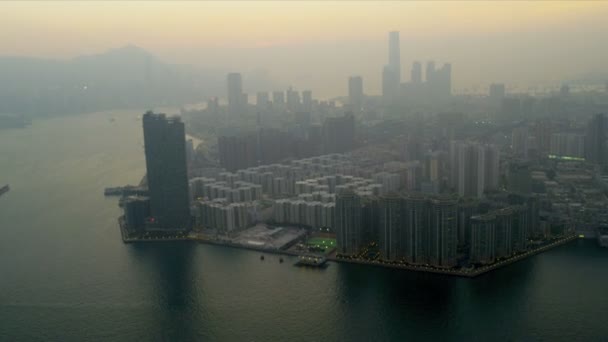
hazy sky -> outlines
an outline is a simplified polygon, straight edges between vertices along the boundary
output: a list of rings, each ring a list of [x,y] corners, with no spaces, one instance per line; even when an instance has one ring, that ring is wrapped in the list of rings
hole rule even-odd
[[[140,46],[170,62],[241,71],[245,74],[254,69],[268,70],[275,79],[300,89],[311,88],[317,94],[328,96],[346,94],[346,77],[352,74],[363,75],[366,93],[378,93],[380,86],[380,72],[387,59],[387,31],[400,30],[403,78],[408,80],[411,61],[434,59],[439,63],[452,62],[454,89],[470,88],[496,81],[519,84],[555,81],[592,71],[608,71],[608,2],[492,1],[457,2],[363,1],[314,2],[308,1],[238,2],[234,1],[214,2],[134,2],[102,1],[26,2],[0,2],[0,54],[63,58],[99,52],[130,43]]]

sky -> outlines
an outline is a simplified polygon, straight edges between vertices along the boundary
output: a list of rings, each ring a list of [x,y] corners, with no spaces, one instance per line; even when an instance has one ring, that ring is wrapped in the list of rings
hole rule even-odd
[[[0,2],[0,55],[69,58],[84,54],[98,53],[128,44],[140,46],[168,62],[243,72],[246,87],[247,73],[265,72],[282,84],[291,84],[297,89],[311,89],[320,96],[333,96],[346,93],[347,76],[363,75],[366,94],[379,93],[381,69],[387,61],[387,31],[397,30],[401,32],[402,79],[408,80],[411,62],[433,60],[439,63],[452,62],[454,89],[477,89],[493,82],[505,82],[508,86],[558,82],[589,72],[607,72],[608,50],[608,2],[554,1],[474,1],[470,2],[362,1],[317,2],[313,1],[234,1],[212,2],[147,1],[125,2],[114,1],[20,2]]]

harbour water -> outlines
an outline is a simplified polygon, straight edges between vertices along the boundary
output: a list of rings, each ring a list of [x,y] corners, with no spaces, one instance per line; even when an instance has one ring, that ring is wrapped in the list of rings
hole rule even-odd
[[[116,198],[103,197],[104,187],[138,183],[144,172],[144,160],[141,122],[135,119],[144,111],[118,111],[36,121],[29,128],[0,131],[0,184],[10,184],[12,190],[0,198],[0,341],[43,340],[80,341],[114,340],[127,341],[374,341],[415,339],[454,340],[607,340],[608,336],[605,314],[608,307],[608,249],[599,248],[594,240],[579,240],[473,279],[458,278],[356,265],[331,263],[324,269],[293,267],[294,257],[266,255],[262,262],[258,252],[191,243],[123,244],[117,224],[119,210]]]

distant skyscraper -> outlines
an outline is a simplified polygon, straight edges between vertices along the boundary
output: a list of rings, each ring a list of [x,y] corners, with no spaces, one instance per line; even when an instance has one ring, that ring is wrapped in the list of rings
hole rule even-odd
[[[389,59],[388,64],[391,69],[395,72],[396,76],[397,84],[400,84],[401,79],[400,50],[400,40],[398,31],[389,32]]]
[[[228,103],[229,107],[236,108],[240,105],[242,98],[243,91],[242,88],[242,78],[240,73],[229,73],[227,76],[227,93]]]
[[[352,107],[353,110],[359,111],[363,104],[364,93],[363,92],[363,81],[362,77],[358,76],[351,76],[348,83],[349,103]]]
[[[186,158],[185,135],[184,125],[179,118],[168,118],[163,114],[156,114],[148,112],[143,115],[143,123],[146,163],[147,177],[150,199],[150,212],[154,228],[163,229],[183,230],[188,229],[190,224],[189,191]]]
[[[335,214],[335,226],[337,241],[337,253],[347,255],[353,255],[357,254],[361,251],[362,243],[362,206],[360,197],[351,191],[343,191],[337,195],[336,199]]]
[[[420,62],[419,61],[415,61],[412,65],[411,76],[411,82],[414,84],[421,84],[422,82],[422,66]]]

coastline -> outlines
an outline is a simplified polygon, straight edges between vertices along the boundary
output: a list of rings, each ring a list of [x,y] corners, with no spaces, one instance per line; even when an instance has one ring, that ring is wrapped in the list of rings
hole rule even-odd
[[[577,234],[570,234],[548,244],[537,247],[529,250],[524,253],[519,254],[486,266],[472,269],[445,269],[388,262],[338,258],[334,256],[327,256],[327,260],[331,262],[355,264],[403,270],[470,278],[474,278],[524,259],[565,244],[578,239]],[[258,252],[281,255],[294,256],[298,256],[302,254],[293,251],[244,245],[230,242],[205,238],[194,232],[182,237],[145,238],[129,237],[121,217],[119,223],[122,240],[125,244],[134,243],[154,243],[184,241],[189,241],[212,245],[249,250]]]

